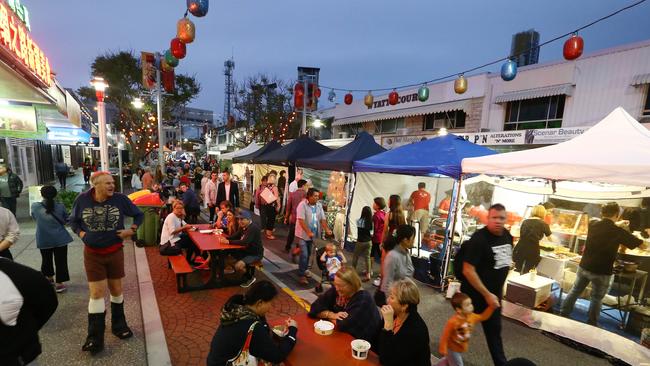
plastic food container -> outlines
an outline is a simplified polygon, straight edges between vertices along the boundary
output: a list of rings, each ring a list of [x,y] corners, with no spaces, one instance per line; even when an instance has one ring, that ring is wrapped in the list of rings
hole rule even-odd
[[[370,343],[362,339],[356,339],[351,342],[352,357],[359,360],[365,360],[368,356],[369,351],[371,347]]]
[[[277,325],[273,327],[272,330],[275,335],[279,337],[283,337],[287,335],[288,331],[288,329],[286,326],[282,325]]]
[[[328,321],[320,320],[314,323],[314,330],[317,334],[324,335],[329,335],[333,333],[334,328],[334,324]]]

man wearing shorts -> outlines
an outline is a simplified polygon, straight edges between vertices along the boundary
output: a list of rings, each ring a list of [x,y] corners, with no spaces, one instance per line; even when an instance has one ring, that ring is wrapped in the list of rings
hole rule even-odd
[[[74,204],[70,218],[70,225],[73,230],[84,242],[84,264],[88,281],[90,297],[88,308],[88,336],[81,350],[94,354],[103,350],[105,323],[105,306],[104,299],[106,286],[110,291],[112,333],[120,339],[126,339],[133,335],[125,320],[122,287],[122,279],[125,275],[124,264],[123,241],[133,236],[138,226],[142,223],[144,214],[124,195],[115,192],[115,183],[109,172],[96,172],[91,177],[91,189],[79,195]],[[128,229],[124,229],[124,216],[133,217],[134,224]]]
[[[264,250],[261,239],[261,233],[260,228],[253,224],[251,213],[247,211],[241,210],[237,215],[239,226],[239,230],[226,238],[221,237],[221,242],[225,244],[241,245],[246,247],[240,250],[232,251],[231,255],[237,260],[234,266],[236,271],[240,273],[247,273],[248,278],[241,286],[246,288],[253,284],[256,280],[251,271],[247,272],[247,268],[253,263],[262,260]]]

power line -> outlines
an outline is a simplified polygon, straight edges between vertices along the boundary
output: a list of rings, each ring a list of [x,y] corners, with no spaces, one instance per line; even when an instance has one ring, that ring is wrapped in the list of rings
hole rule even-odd
[[[328,89],[336,91],[363,92],[371,91],[372,92],[388,91],[410,88],[417,86],[441,81],[479,70],[510,59],[528,52],[534,48],[541,48],[541,47],[576,33],[614,16],[624,11],[637,6],[647,1],[648,0],[639,0],[639,1],[619,9],[611,13],[573,30],[539,44],[538,46],[532,47],[517,54],[504,57],[498,59],[487,63],[458,72],[429,80],[421,82],[387,88],[367,89],[350,89],[333,87],[322,85],[319,86],[324,89]]]

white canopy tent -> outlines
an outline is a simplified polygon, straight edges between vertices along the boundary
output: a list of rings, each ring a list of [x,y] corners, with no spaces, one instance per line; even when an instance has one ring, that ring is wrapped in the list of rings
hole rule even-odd
[[[564,180],[579,182],[593,182],[645,187],[650,185],[650,131],[640,124],[622,108],[618,107],[600,122],[581,135],[565,142],[550,146],[528,150],[502,154],[463,159],[462,164],[462,173],[477,173],[495,175],[542,178],[559,181]]]
[[[252,143],[245,147],[246,148],[241,149],[231,152],[223,154],[220,155],[220,159],[223,160],[231,160],[236,157],[241,156],[247,155],[256,151],[260,149],[263,146],[258,145],[256,142],[252,142]]]

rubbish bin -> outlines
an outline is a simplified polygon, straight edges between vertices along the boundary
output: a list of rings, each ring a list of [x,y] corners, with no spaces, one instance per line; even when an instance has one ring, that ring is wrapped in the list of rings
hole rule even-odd
[[[144,220],[137,230],[137,236],[136,243],[139,245],[154,246],[159,244],[158,236],[160,231],[160,216],[159,214],[160,206],[138,206],[144,214]]]

